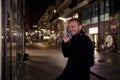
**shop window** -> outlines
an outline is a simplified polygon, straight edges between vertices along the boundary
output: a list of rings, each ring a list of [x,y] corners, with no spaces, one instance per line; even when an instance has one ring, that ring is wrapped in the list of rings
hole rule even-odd
[[[91,23],[98,23],[98,15],[97,17],[93,17],[91,20]]]
[[[104,3],[103,0],[100,4],[100,14],[104,14]]]
[[[92,5],[92,9],[91,7],[92,11],[92,17],[98,16],[98,4]]]
[[[104,21],[105,17],[105,15],[103,14],[101,15],[100,16],[100,21]]]
[[[108,21],[109,19],[109,13],[106,13],[105,16],[105,21]]]
[[[109,0],[105,0],[105,13],[108,13],[109,11]]]

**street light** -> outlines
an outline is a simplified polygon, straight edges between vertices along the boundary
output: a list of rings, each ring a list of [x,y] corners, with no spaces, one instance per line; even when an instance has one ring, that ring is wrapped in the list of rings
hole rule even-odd
[[[60,17],[57,19],[63,20],[65,22],[70,19],[72,18],[70,17],[71,18],[66,18]]]
[[[67,30],[67,22],[70,18],[71,20],[71,17],[67,18],[59,17],[58,19],[62,20],[64,23],[63,22],[64,26],[64,32],[63,33],[65,34]]]

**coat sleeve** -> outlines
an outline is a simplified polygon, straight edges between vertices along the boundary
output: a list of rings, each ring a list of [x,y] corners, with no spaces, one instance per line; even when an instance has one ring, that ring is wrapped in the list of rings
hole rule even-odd
[[[72,57],[73,55],[73,51],[71,47],[70,46],[69,42],[65,43],[62,41],[62,52],[64,57]]]

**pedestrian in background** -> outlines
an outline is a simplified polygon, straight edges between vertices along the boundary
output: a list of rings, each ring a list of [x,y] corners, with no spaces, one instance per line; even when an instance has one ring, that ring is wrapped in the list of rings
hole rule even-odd
[[[73,18],[68,21],[68,31],[70,32],[71,36],[66,33],[63,37],[62,47],[62,51],[65,58],[68,58],[67,64],[63,72],[56,80],[90,80],[90,74],[89,76],[90,68],[90,67],[94,65],[94,46],[92,42],[87,35],[85,35],[84,31],[82,29],[83,25],[82,27],[82,23],[79,19],[75,18]]]

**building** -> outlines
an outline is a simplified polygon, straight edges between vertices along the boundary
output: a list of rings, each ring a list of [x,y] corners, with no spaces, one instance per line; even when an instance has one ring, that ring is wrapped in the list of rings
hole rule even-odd
[[[0,80],[21,80],[22,67],[23,61],[23,57],[25,50],[24,51],[25,44],[24,39],[25,39],[24,35],[25,29],[25,1],[23,0],[0,0]]]
[[[110,51],[118,51],[119,53],[120,47],[119,49],[120,45],[120,42],[119,44],[120,38],[119,40],[120,33],[119,28],[120,30],[120,23],[119,25],[120,19],[119,20],[120,16],[120,7],[118,3],[120,3],[120,1],[116,0],[97,0],[99,1],[94,1],[89,4],[88,4],[82,8],[81,7],[78,11],[80,19],[81,18],[82,18],[85,31],[90,35],[91,39],[95,41],[96,43],[97,49],[100,50],[104,50],[106,49]]]

